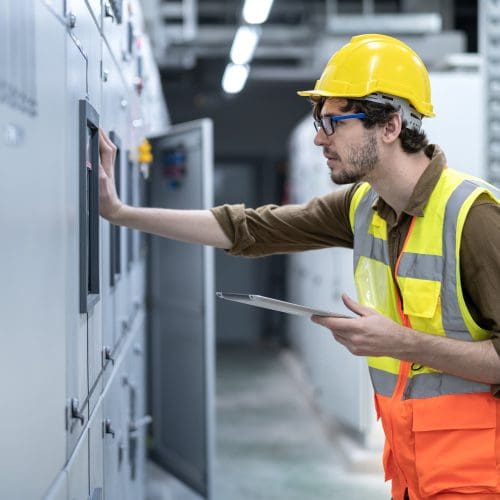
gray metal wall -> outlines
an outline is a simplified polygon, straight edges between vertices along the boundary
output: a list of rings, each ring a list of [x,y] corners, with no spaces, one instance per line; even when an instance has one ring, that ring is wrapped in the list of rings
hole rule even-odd
[[[114,229],[96,214],[94,176],[98,170],[96,126],[102,126],[120,146],[120,192],[130,204],[139,204],[141,173],[137,150],[144,136],[167,127],[168,113],[160,92],[159,79],[143,29],[138,1],[111,2],[113,6],[100,0],[5,0],[0,3],[0,155],[2,159],[2,182],[0,186],[0,275],[3,281],[0,290],[0,398],[2,409],[0,440],[0,498],[27,500],[45,498],[61,500],[139,499],[144,497],[145,431],[146,427],[144,387],[145,257],[138,234]]]

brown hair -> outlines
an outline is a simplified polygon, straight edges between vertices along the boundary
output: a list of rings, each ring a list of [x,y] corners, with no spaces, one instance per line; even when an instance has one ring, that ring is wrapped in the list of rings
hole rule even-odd
[[[368,129],[372,128],[376,125],[382,125],[388,123],[391,117],[397,110],[389,104],[383,104],[355,99],[343,98],[346,103],[341,109],[344,112],[352,112],[356,113],[361,112],[365,113],[365,117],[362,121],[364,127]],[[402,149],[407,153],[416,153],[425,149],[428,144],[428,140],[423,130],[418,131],[414,129],[410,129],[406,127],[406,120],[404,120],[399,138],[401,142]],[[313,116],[316,121],[320,119],[322,107],[328,98],[324,97],[312,97],[311,100],[313,108]]]

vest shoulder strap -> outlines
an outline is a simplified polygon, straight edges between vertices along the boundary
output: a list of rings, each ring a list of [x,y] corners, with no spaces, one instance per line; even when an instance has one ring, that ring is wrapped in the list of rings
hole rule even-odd
[[[371,188],[370,184],[366,182],[360,184],[356,190],[351,200],[349,212],[349,216],[351,228],[354,234],[355,220],[355,216],[356,210],[364,196],[368,193]]]

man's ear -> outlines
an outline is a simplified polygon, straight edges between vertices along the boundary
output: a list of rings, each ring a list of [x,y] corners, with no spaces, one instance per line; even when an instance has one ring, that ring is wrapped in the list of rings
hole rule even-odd
[[[382,125],[382,133],[381,137],[382,141],[388,144],[392,143],[397,140],[401,132],[402,126],[402,118],[400,113],[397,112],[392,114],[390,120],[386,124]]]

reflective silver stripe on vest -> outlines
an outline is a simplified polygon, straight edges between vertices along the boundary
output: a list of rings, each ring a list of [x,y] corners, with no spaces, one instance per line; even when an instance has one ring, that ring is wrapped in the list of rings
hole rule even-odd
[[[491,192],[496,198],[500,198],[500,189],[497,187],[481,179],[474,179],[472,182],[477,184],[477,186],[484,188]]]
[[[449,394],[459,394],[483,392],[490,392],[490,385],[484,384],[468,380],[445,373],[438,372],[436,373],[427,373],[416,375],[412,378],[408,380],[404,393],[403,399],[419,399],[444,395]]]
[[[443,275],[444,260],[442,256],[424,254],[420,254],[405,252],[401,257],[398,269],[398,275],[402,277],[417,277],[421,279],[436,281],[440,281]]]
[[[368,233],[374,213],[372,206],[378,195],[373,189],[370,189],[361,200],[355,212],[354,237],[353,262],[355,272],[361,256],[368,257],[390,266],[389,255],[387,241],[382,239],[373,237],[374,236]]]
[[[371,367],[369,367],[370,376],[375,393],[390,397],[393,393],[397,382],[398,376],[388,372]]]
[[[449,394],[459,394],[483,392],[490,392],[490,385],[484,384],[468,380],[445,373],[437,372],[420,374],[408,379],[403,395],[403,399],[420,399],[439,396]],[[384,396],[391,397],[397,384],[398,376],[369,366],[370,377],[376,393]]]
[[[443,250],[444,266],[442,280],[441,296],[442,318],[443,326],[447,337],[468,341],[472,340],[471,336],[463,319],[458,302],[456,267],[457,263],[456,256],[456,235],[459,210],[467,198],[477,188],[477,184],[465,179],[454,191],[449,198],[445,211],[443,230]]]

